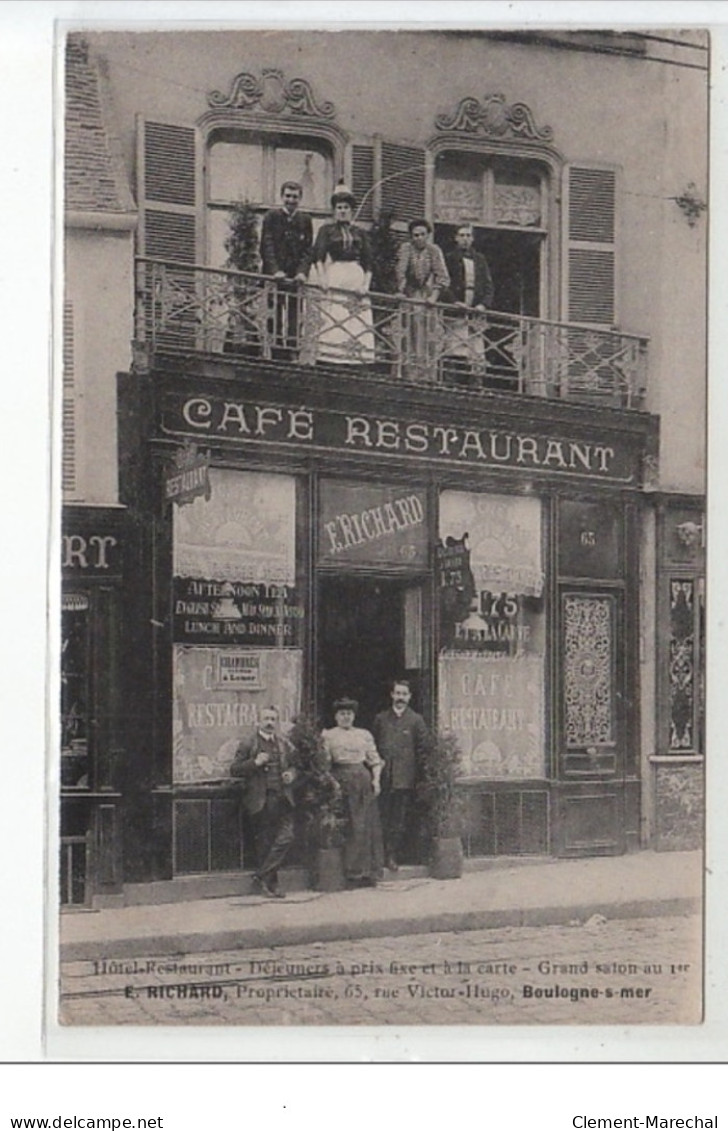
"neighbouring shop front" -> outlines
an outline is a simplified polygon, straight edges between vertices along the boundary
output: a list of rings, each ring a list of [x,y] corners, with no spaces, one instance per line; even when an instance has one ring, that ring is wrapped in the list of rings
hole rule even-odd
[[[123,510],[113,507],[67,506],[63,508],[61,542],[62,588],[61,596],[60,779],[61,813],[60,890],[62,905],[85,905],[96,895],[119,892],[122,880],[121,859],[120,774],[123,763],[121,697],[121,589],[123,577]]]
[[[645,414],[603,413],[544,403],[530,416],[515,399],[454,397],[449,405],[431,393],[406,407],[392,397],[378,408],[362,386],[336,393],[313,379],[293,392],[285,381],[223,383],[161,373],[122,380],[121,398],[138,458],[127,461],[125,492],[136,512],[135,655],[131,693],[140,706],[127,779],[136,780],[136,837],[127,837],[127,871],[136,880],[225,873],[251,867],[247,832],[228,769],[241,735],[256,726],[262,706],[277,704],[285,726],[301,711],[330,726],[332,699],[345,692],[360,701],[359,725],[367,726],[388,701],[388,683],[397,675],[411,680],[415,704],[431,726],[454,731],[462,749],[466,815],[464,843],[468,856],[618,854],[638,847],[640,834],[639,705],[639,533],[644,455],[656,447],[656,423]]]

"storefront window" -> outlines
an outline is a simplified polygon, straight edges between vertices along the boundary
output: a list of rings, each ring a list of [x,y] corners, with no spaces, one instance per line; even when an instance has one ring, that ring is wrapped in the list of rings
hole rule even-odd
[[[300,705],[304,609],[297,580],[295,545],[296,485],[293,477],[218,469],[210,470],[210,494],[174,511],[174,578],[173,582],[174,778],[177,783],[225,780],[239,738],[257,725],[260,709],[274,702],[280,709],[283,725],[292,719]]]
[[[439,713],[441,725],[457,733],[463,753],[466,777],[496,780],[543,777],[545,772],[544,733],[545,623],[541,542],[541,505],[538,499],[449,491],[441,494],[438,551],[440,608]]]

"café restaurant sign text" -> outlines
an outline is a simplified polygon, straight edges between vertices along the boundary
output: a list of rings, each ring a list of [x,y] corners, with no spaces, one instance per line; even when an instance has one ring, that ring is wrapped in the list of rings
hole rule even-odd
[[[589,440],[577,436],[553,435],[495,427],[473,428],[364,413],[350,413],[317,407],[277,405],[255,401],[240,401],[210,394],[189,396],[168,392],[162,406],[162,429],[164,433],[303,448],[427,460],[431,462],[521,469],[533,473],[567,475],[626,484],[639,482],[638,455],[617,437]]]
[[[211,493],[209,470],[210,470],[210,454],[199,453],[195,445],[188,442],[175,454],[173,465],[165,474],[165,496],[168,501],[172,501],[179,505],[190,503],[200,495],[209,500]]]
[[[426,512],[426,493],[421,490],[410,490],[390,485],[352,483],[324,480],[321,485],[320,508],[319,561],[336,565],[342,561],[374,565],[378,564],[397,565],[401,564],[426,566],[428,559]]]

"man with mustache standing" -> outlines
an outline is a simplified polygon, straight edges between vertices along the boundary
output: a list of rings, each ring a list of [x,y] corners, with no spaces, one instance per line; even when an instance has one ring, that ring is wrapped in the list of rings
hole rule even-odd
[[[386,864],[389,871],[397,871],[403,850],[410,832],[415,787],[419,766],[429,739],[429,731],[423,718],[410,707],[411,689],[407,680],[395,680],[390,687],[391,706],[376,716],[372,729],[377,749],[385,763],[381,780],[380,809],[385,846]]]
[[[288,741],[278,731],[279,713],[275,705],[261,709],[259,726],[253,734],[239,744],[230,771],[232,777],[242,779],[244,808],[250,817],[254,835],[257,860],[257,869],[253,876],[254,889],[267,898],[284,898],[278,886],[278,869],[283,863],[294,840],[294,785],[299,777],[299,771],[295,764],[295,751]]]

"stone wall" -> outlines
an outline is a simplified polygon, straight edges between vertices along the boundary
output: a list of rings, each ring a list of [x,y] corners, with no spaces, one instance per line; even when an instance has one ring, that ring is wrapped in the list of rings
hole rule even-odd
[[[661,758],[653,760],[654,800],[654,848],[659,851],[673,851],[700,848],[703,843],[704,813],[704,769],[702,757],[688,762],[682,759]]]

